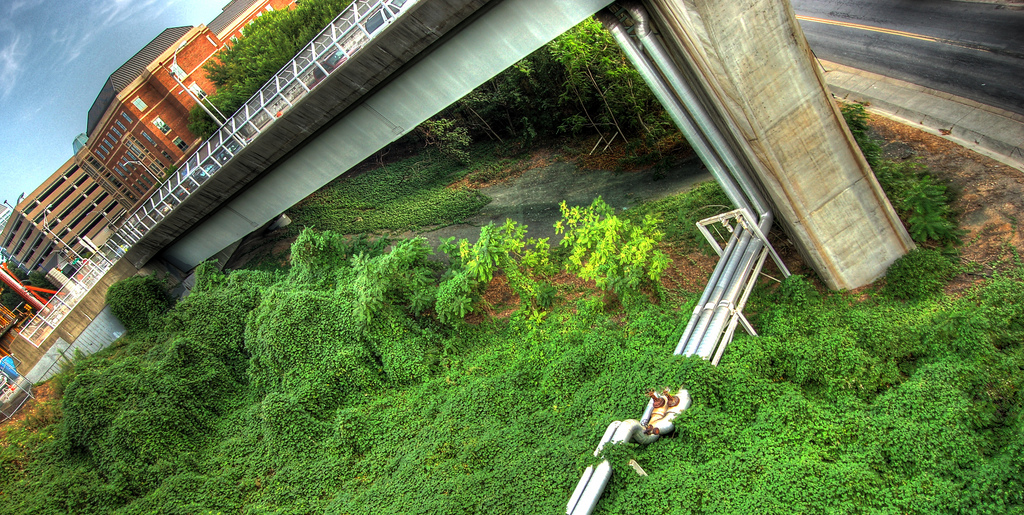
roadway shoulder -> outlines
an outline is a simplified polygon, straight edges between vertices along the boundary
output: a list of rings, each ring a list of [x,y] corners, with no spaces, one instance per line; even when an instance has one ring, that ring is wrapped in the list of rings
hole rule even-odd
[[[943,137],[1024,172],[1024,116],[953,95],[906,82],[820,59],[826,80],[834,96],[842,100],[867,104],[868,110]]]

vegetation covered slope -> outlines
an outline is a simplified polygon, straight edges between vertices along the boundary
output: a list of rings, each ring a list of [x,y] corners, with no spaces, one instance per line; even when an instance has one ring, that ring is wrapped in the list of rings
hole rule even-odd
[[[4,499],[0,513],[559,513],[609,421],[638,416],[649,387],[685,385],[695,402],[678,420],[677,434],[645,448],[625,444],[606,451],[617,470],[598,512],[759,513],[825,512],[1008,513],[1023,507],[1024,424],[1020,396],[1024,349],[1024,266],[1018,261],[959,299],[945,298],[936,288],[946,276],[932,272],[937,251],[919,251],[897,264],[903,286],[856,294],[819,292],[799,276],[757,291],[749,309],[761,337],[738,336],[718,368],[697,359],[670,356],[695,295],[678,291],[683,304],[649,302],[651,283],[613,295],[552,276],[574,251],[525,245],[515,226],[485,228],[481,244],[448,244],[452,267],[427,260],[430,249],[419,239],[397,242],[390,251],[366,241],[306,230],[293,246],[293,267],[285,273],[238,271],[225,276],[205,266],[193,293],[164,315],[138,317],[151,323],[105,353],[78,361],[56,424],[9,435],[1,456]],[[457,309],[460,294],[478,307],[481,288],[500,283],[503,275],[519,294],[519,310],[509,318],[466,323]],[[645,212],[663,214],[669,240],[685,237],[673,208],[686,201],[678,197],[637,210],[636,228]],[[625,463],[635,458],[650,475],[639,477]],[[543,301],[543,285],[558,290]]]

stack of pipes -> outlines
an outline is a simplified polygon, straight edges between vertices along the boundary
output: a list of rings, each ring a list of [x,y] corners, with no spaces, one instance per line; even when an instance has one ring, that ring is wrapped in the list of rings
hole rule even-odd
[[[763,236],[771,230],[773,218],[767,202],[754,183],[737,148],[731,145],[652,29],[648,12],[638,3],[617,4],[598,15],[669,114],[734,205],[755,217],[754,222]],[[697,355],[706,360],[721,356],[726,341],[723,336],[755,268],[766,244],[750,230],[741,225],[732,234],[674,352],[687,356]],[[651,398],[641,420],[612,422],[595,452],[596,457],[607,443],[634,442],[646,445],[674,429],[670,418],[662,420],[665,426],[654,434],[645,430],[658,400]],[[592,513],[611,475],[610,465],[603,460],[597,467],[588,467],[573,493],[565,511],[570,515],[588,515]],[[678,405],[678,413],[690,406],[690,398],[686,390],[680,390],[679,397],[686,400]]]
[[[658,37],[653,33],[648,14],[639,3],[627,3],[615,13],[601,12],[600,17],[698,155],[734,205],[753,214],[760,232],[767,235],[772,225],[773,217],[767,202],[754,183],[737,149],[729,143]],[[697,355],[709,360],[716,351],[730,314],[741,294],[763,246],[762,241],[749,231],[741,227],[730,239],[676,349],[674,354]],[[627,28],[619,18],[631,18],[633,27]]]

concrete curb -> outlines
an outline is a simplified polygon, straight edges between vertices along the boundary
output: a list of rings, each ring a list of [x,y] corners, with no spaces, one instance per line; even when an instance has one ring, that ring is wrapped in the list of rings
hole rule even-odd
[[[1024,172],[1024,116],[953,95],[827,61],[821,60],[825,78],[834,96],[842,100],[867,104],[870,111],[916,127],[949,140]]]

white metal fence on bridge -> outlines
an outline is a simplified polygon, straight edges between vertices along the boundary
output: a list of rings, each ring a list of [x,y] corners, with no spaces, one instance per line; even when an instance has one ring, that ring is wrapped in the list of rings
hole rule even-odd
[[[387,25],[393,22],[420,0],[387,0],[357,1],[350,5],[278,72],[206,141],[122,223],[92,259],[84,261],[80,268],[39,313],[20,329],[21,335],[38,346],[103,276],[111,265],[246,146],[250,144],[277,119],[339,68]]]

